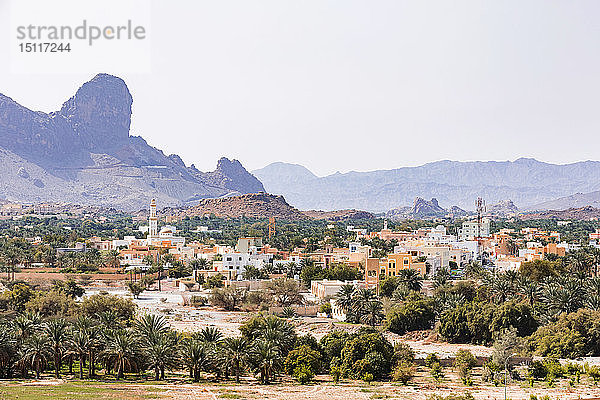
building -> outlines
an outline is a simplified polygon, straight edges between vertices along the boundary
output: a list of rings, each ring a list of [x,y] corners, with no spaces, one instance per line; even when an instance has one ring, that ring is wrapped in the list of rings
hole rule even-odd
[[[335,297],[341,288],[342,286],[350,284],[356,288],[365,288],[366,286],[364,282],[360,281],[349,281],[329,280],[325,279],[323,280],[313,280],[311,283],[311,293],[319,299],[323,299],[327,297]]]
[[[458,229],[458,239],[461,241],[471,241],[481,237],[489,237],[490,233],[490,220],[487,218],[482,218],[481,225],[476,221],[467,221],[463,222],[462,227]]]
[[[150,206],[148,222],[148,233],[145,245],[149,246],[169,248],[175,248],[185,246],[185,238],[176,236],[175,237],[176,229],[173,225],[166,225],[161,228],[159,232],[158,227],[158,221],[156,200],[152,198]]]
[[[425,276],[426,272],[426,262],[415,262],[413,254],[407,252],[403,253],[388,254],[386,258],[380,260],[380,276],[390,277],[399,275],[401,270],[410,269],[419,272],[421,276]]]
[[[246,238],[239,238],[236,247],[236,251],[240,253],[261,252],[263,245],[262,238],[258,237],[248,237]]]

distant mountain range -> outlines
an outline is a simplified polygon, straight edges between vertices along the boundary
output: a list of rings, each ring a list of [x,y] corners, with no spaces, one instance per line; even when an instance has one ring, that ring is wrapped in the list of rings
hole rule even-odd
[[[187,167],[178,155],[165,155],[162,151],[147,144],[142,137],[129,135],[133,99],[124,81],[112,75],[99,74],[80,88],[58,111],[49,113],[32,111],[0,93],[0,199],[23,203],[57,202],[135,210],[145,207],[151,198],[156,198],[160,207],[194,206],[199,200],[263,192],[284,196],[289,204],[301,210],[313,210],[314,217],[336,218],[336,214],[322,214],[321,211],[345,210],[340,215],[362,215],[355,211],[405,213],[417,216],[460,215],[466,210],[473,210],[475,199],[481,196],[491,205],[503,201],[499,206],[500,213],[517,213],[517,208],[522,211],[575,208],[600,205],[600,162],[590,161],[561,165],[550,164],[527,158],[502,162],[473,162],[439,161],[420,166],[378,171],[339,173],[319,178],[304,166],[279,162],[249,173],[238,161],[221,158],[213,172],[200,172],[193,164]]]
[[[340,173],[319,177],[303,166],[278,162],[251,172],[261,181],[268,192],[284,195],[289,203],[301,209],[313,209],[330,210],[356,208],[372,212],[383,212],[410,206],[416,197],[437,199],[440,207],[447,208],[454,205],[466,210],[473,210],[475,199],[481,196],[491,205],[510,198],[512,206],[522,209],[537,209],[546,202],[576,193],[587,193],[600,191],[600,162],[590,161],[561,165],[547,163],[528,158],[521,158],[515,161],[480,161],[474,162],[440,161],[419,166],[377,171]]]
[[[60,110],[49,114],[32,111],[0,93],[0,198],[24,203],[51,202],[63,202],[91,205],[111,206],[126,209],[138,209],[146,206],[151,198],[156,198],[160,207],[189,204],[195,200],[264,191],[262,183],[245,170],[238,161],[220,158],[215,171],[205,173],[196,169],[194,165],[187,167],[178,155],[168,155],[147,144],[143,138],[129,135],[133,99],[124,81],[117,77],[105,74],[99,74],[80,88],[74,96],[65,102]]]

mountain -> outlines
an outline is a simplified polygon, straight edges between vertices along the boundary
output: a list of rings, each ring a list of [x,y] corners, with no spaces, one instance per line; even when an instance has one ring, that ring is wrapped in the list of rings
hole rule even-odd
[[[432,198],[429,202],[422,198],[417,197],[414,201],[413,207],[411,211],[412,214],[418,217],[429,217],[442,216],[446,214],[446,210],[439,206],[439,204],[436,198]]]
[[[509,200],[502,200],[497,203],[487,207],[487,214],[492,216],[505,217],[511,217],[517,215],[519,211],[510,198]]]
[[[160,206],[179,206],[198,199],[265,191],[263,185],[236,160],[220,159],[214,172],[199,172],[193,165],[188,168],[178,155],[167,155],[146,143],[142,137],[130,135],[130,129],[133,99],[124,81],[112,75],[100,74],[81,86],[74,96],[65,102],[59,111],[47,113],[31,110],[0,94],[0,166],[3,172],[0,176],[0,197],[11,201],[33,203],[51,201],[91,205],[112,206],[124,209],[138,209],[145,206],[152,198],[156,198]]]
[[[463,209],[457,206],[451,206],[449,210],[448,211],[448,216],[452,218],[461,218],[469,215],[470,213]]]
[[[564,210],[551,210],[534,212],[520,215],[519,217],[524,220],[541,219],[577,220],[598,220],[600,217],[600,208],[596,208],[591,206],[584,206],[586,207],[575,208],[571,208]]]
[[[203,216],[209,214],[213,214],[219,217],[234,218],[244,217],[261,218],[265,218],[274,217],[279,220],[297,221],[310,219],[310,217],[289,205],[286,201],[283,196],[272,195],[264,193],[246,194],[239,196],[232,196],[224,198],[200,200],[198,204],[189,208],[167,211],[167,213],[178,217],[193,216]]]
[[[304,211],[303,213],[310,217],[314,219],[322,220],[337,221],[342,221],[362,219],[373,219],[376,217],[371,213],[367,212],[353,209],[349,210],[323,211],[318,210],[314,210]]]
[[[253,172],[269,193],[283,194],[290,203],[301,209],[315,209],[328,210],[356,208],[372,212],[384,212],[397,207],[410,205],[415,197],[430,198],[435,197],[443,207],[455,205],[468,210],[474,209],[475,198],[481,196],[490,204],[509,198],[521,209],[546,201],[579,192],[586,193],[600,190],[600,162],[588,161],[562,165],[546,163],[529,158],[521,158],[514,161],[490,161],[462,162],[445,160],[412,167],[364,172],[338,173],[323,177],[317,177],[302,166],[281,163],[273,164]]]
[[[571,208],[579,208],[587,206],[592,206],[600,209],[600,191],[596,191],[589,193],[578,193],[533,205],[526,209],[533,211],[540,210],[565,210]]]

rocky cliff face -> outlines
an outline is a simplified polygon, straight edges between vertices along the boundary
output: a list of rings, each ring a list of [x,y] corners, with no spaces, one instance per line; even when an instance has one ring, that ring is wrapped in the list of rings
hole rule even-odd
[[[124,81],[120,78],[105,74],[99,74],[80,88],[73,97],[66,101],[60,110],[48,114],[29,110],[4,95],[0,95],[0,167],[4,171],[0,176],[0,198],[21,202],[58,201],[88,205],[98,205],[132,209],[143,207],[152,198],[156,198],[162,206],[179,206],[198,199],[264,191],[263,185],[236,160],[220,159],[216,171],[205,173],[187,165],[176,155],[168,156],[158,149],[149,146],[143,138],[129,135],[133,99]]]

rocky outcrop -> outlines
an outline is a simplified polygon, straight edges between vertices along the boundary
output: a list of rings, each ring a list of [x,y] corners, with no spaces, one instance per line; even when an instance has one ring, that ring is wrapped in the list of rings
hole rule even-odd
[[[413,216],[420,217],[430,217],[445,216],[446,212],[439,204],[436,198],[432,198],[429,202],[422,198],[418,197],[414,201],[411,212]]]
[[[510,199],[508,200],[503,200],[497,203],[487,207],[487,212],[490,216],[505,217],[511,217],[517,215],[519,210]]]
[[[138,209],[148,203],[151,198],[156,198],[161,206],[181,206],[199,199],[264,191],[263,185],[236,160],[220,159],[215,171],[205,173],[186,165],[178,155],[167,155],[146,143],[145,139],[129,134],[133,99],[124,81],[117,77],[105,74],[99,74],[80,88],[75,95],[65,102],[60,110],[48,114],[29,110],[4,95],[0,95],[0,166],[5,173],[0,175],[0,197],[19,202],[38,202],[55,201],[89,205],[112,206],[124,209]]]
[[[307,215],[294,208],[287,203],[283,196],[272,195],[264,193],[248,194],[238,196],[234,196],[216,199],[206,199],[200,200],[196,206],[174,212],[173,214],[178,217],[193,216],[201,216],[213,214],[218,217],[231,218],[247,217],[254,218],[265,218],[274,217],[279,220],[297,221],[311,219]]]

